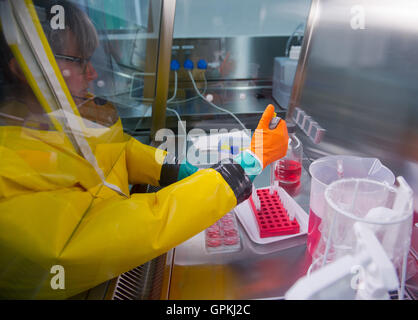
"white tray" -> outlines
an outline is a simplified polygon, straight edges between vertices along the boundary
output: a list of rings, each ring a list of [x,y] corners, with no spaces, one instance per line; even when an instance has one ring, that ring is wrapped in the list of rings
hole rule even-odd
[[[306,235],[308,230],[308,215],[296,202],[283,188],[279,187],[278,190],[278,194],[285,209],[291,214],[293,213],[300,226],[300,232],[295,234],[273,237],[260,238],[259,234],[258,225],[249,199],[237,206],[234,210],[238,218],[252,241],[259,244],[265,244],[283,240],[298,237],[302,235]],[[269,189],[269,187],[265,188],[259,188],[260,190]]]

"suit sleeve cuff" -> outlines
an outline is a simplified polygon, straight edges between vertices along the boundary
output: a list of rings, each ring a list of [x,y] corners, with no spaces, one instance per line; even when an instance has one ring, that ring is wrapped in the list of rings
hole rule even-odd
[[[178,164],[176,157],[170,154],[167,154],[162,165],[159,183],[162,187],[170,185],[178,181],[179,172],[180,168],[180,164]]]
[[[227,161],[214,165],[212,168],[220,173],[224,179],[229,185],[233,191],[237,200],[237,205],[242,202],[249,198],[252,192],[252,183],[250,179],[246,174],[244,170],[240,164],[227,160]]]

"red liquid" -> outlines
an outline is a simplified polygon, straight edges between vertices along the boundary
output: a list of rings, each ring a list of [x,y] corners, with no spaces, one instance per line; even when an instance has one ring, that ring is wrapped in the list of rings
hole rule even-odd
[[[319,218],[310,208],[309,219],[308,228],[307,249],[310,255],[313,256],[313,252],[314,253],[319,241],[321,237],[321,234],[319,230],[319,226],[321,222],[321,218]]]
[[[300,179],[302,170],[301,163],[293,160],[280,160],[276,168],[275,175],[278,180],[283,183],[295,183],[299,181]]]

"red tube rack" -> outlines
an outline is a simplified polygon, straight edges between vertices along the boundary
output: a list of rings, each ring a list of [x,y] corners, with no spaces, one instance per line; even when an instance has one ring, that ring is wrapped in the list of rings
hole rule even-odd
[[[288,235],[292,234],[299,233],[300,227],[296,219],[290,220],[286,210],[283,205],[277,193],[270,194],[269,188],[256,191],[261,203],[260,210],[257,210],[253,202],[252,195],[250,198],[250,203],[257,222],[260,238]]]

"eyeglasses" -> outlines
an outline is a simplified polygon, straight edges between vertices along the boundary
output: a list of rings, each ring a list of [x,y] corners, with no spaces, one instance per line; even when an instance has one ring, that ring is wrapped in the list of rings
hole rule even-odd
[[[54,55],[56,58],[66,60],[74,63],[78,63],[79,64],[83,74],[84,72],[85,74],[87,66],[90,61],[91,57],[87,58],[76,57],[67,55],[58,54],[54,54]]]

